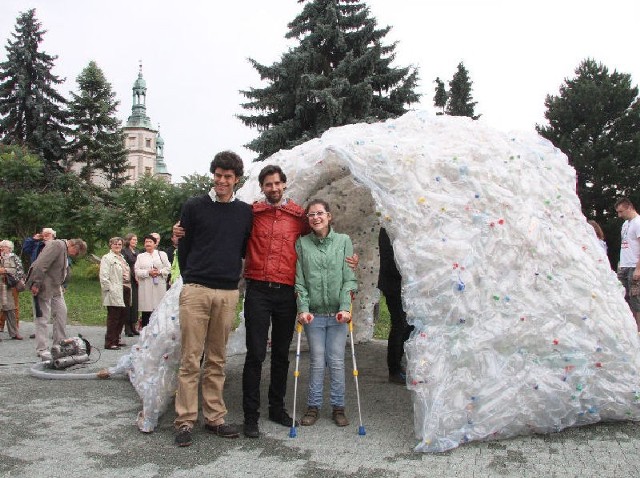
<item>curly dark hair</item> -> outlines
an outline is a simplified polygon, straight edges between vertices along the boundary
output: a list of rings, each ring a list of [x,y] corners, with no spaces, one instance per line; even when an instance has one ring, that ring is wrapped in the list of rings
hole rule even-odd
[[[231,151],[223,151],[216,154],[210,165],[210,172],[213,174],[216,168],[220,168],[226,170],[233,170],[237,177],[242,177],[244,172],[243,162],[239,155]]]

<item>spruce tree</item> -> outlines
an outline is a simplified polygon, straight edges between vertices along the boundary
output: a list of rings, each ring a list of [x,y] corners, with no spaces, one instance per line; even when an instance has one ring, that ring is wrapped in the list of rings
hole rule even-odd
[[[120,187],[126,180],[127,162],[126,158],[127,152],[124,146],[124,136],[120,122],[115,115],[119,102],[115,99],[115,95],[103,72],[93,60],[83,70],[77,78],[78,94],[71,92],[71,100],[69,104],[70,116],[70,121],[73,127],[73,134],[71,160],[82,165],[80,177],[89,182],[94,180],[97,173],[105,177],[111,188]]]
[[[558,96],[548,95],[545,99],[547,126],[536,125],[537,131],[567,155],[570,163],[577,171],[577,191],[585,216],[595,219],[603,228],[608,239],[614,244],[619,237],[619,226],[612,208],[617,198],[624,195],[630,197],[636,206],[640,208],[640,169],[638,162],[640,155],[640,103],[637,86],[632,86],[631,75],[614,71],[610,73],[608,68],[592,59],[585,59],[576,69],[574,78],[566,79],[560,88]],[[617,262],[618,247],[609,247],[609,254],[613,265]]]
[[[48,169],[59,169],[58,162],[65,154],[65,136],[68,132],[65,108],[66,100],[55,90],[55,86],[64,81],[51,73],[56,57],[39,50],[45,32],[35,17],[35,8],[19,15],[16,24],[16,31],[12,34],[13,40],[9,39],[6,46],[7,60],[0,63],[0,137],[3,143],[25,146],[43,158]]]
[[[441,108],[441,111],[437,112],[436,115],[441,115],[445,114],[445,110],[447,103],[448,98],[448,94],[446,90],[444,82],[438,76],[435,81],[436,85],[434,98],[433,99],[435,108]]]
[[[407,112],[406,106],[419,100],[419,96],[415,91],[418,78],[417,71],[414,67],[392,68],[396,44],[384,45],[382,41],[391,27],[379,29],[365,4],[356,0],[300,0],[304,5],[302,12],[288,25],[290,31],[284,36],[299,40],[298,45],[284,54],[279,61],[268,67],[250,59],[252,65],[267,84],[264,88],[253,88],[240,92],[251,101],[241,105],[247,110],[254,110],[257,114],[237,116],[245,125],[257,128],[261,135],[245,146],[259,154],[257,160],[262,160],[281,149],[288,149],[318,136],[331,127],[360,122],[371,122],[399,116]]]
[[[471,91],[473,82],[469,78],[468,72],[461,61],[458,65],[457,70],[449,84],[449,98],[445,113],[452,116],[465,116],[470,117],[475,120],[481,116],[474,113],[476,102],[472,101]]]

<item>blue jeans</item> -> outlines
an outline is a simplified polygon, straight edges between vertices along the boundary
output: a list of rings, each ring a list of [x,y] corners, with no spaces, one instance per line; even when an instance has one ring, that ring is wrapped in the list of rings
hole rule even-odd
[[[345,374],[344,359],[348,325],[343,323],[338,323],[334,315],[314,315],[313,322],[304,325],[305,332],[310,350],[310,370],[308,400],[308,406],[321,408],[323,398],[323,390],[325,367],[329,367],[330,377],[330,402],[333,407],[344,407],[345,381]]]

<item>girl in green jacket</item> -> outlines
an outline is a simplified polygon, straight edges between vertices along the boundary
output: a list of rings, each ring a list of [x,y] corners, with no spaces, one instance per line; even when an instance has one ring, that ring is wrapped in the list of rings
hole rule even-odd
[[[354,272],[344,259],[353,256],[353,245],[348,235],[336,233],[331,226],[331,214],[329,205],[323,200],[315,199],[307,206],[306,213],[312,232],[298,239],[296,243],[297,256],[295,290],[297,295],[298,321],[303,324],[310,350],[310,373],[307,409],[301,421],[301,425],[310,426],[316,422],[323,399],[323,388],[325,365],[330,371],[330,403],[333,409],[332,417],[337,426],[345,426],[349,423],[344,410],[345,377],[344,356],[348,329],[347,324],[351,319],[350,309],[352,292],[356,290],[357,284]]]

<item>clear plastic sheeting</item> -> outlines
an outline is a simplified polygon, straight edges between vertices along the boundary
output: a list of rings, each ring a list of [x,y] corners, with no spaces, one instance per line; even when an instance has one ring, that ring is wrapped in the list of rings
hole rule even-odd
[[[160,415],[164,413],[174,397],[177,386],[177,371],[180,360],[180,343],[181,339],[179,326],[178,311],[179,294],[182,288],[182,282],[180,278],[167,292],[159,305],[151,316],[149,323],[140,333],[137,344],[133,345],[129,354],[122,356],[115,367],[109,370],[110,374],[128,373],[131,382],[142,400],[143,410],[138,414],[137,423],[138,428],[144,432],[151,432],[155,429]]]
[[[377,239],[379,225],[384,225],[392,239],[398,265],[403,277],[403,298],[409,321],[417,327],[406,345],[409,387],[413,392],[417,451],[440,452],[473,440],[503,438],[519,434],[556,432],[564,428],[607,420],[640,419],[639,342],[635,322],[623,298],[623,291],[582,212],[575,191],[575,172],[561,152],[535,133],[504,134],[468,118],[427,115],[418,111],[384,123],[352,125],[335,129],[290,151],[281,151],[263,163],[253,163],[239,197],[251,201],[260,197],[257,174],[266,163],[279,164],[288,176],[288,195],[303,205],[316,196],[327,200],[332,207],[337,231],[349,233],[361,258],[358,274],[360,285],[354,308],[357,341],[372,338],[378,262]]]
[[[386,228],[393,242],[397,264],[403,276],[403,299],[409,320],[416,328],[406,345],[408,382],[413,395],[417,451],[440,452],[474,440],[503,438],[520,434],[555,432],[565,428],[605,420],[640,420],[639,340],[634,320],[623,298],[623,291],[581,209],[575,190],[575,172],[559,149],[533,132],[507,135],[468,118],[429,115],[418,111],[384,123],[352,125],[329,130],[322,137],[248,166],[248,179],[237,195],[249,203],[262,197],[256,176],[266,163],[279,164],[287,175],[288,195],[302,206],[314,198],[324,198],[331,206],[336,230],[350,235],[361,260],[357,273],[360,283],[353,309],[356,341],[366,341],[373,337],[373,308],[379,297],[377,289],[378,261],[377,238],[380,224]],[[180,342],[178,300],[181,283],[176,283],[169,291],[129,355],[123,357],[112,373],[127,371],[144,404],[138,423],[142,431],[151,431],[175,394]],[[229,341],[229,354],[244,351],[243,324]]]

